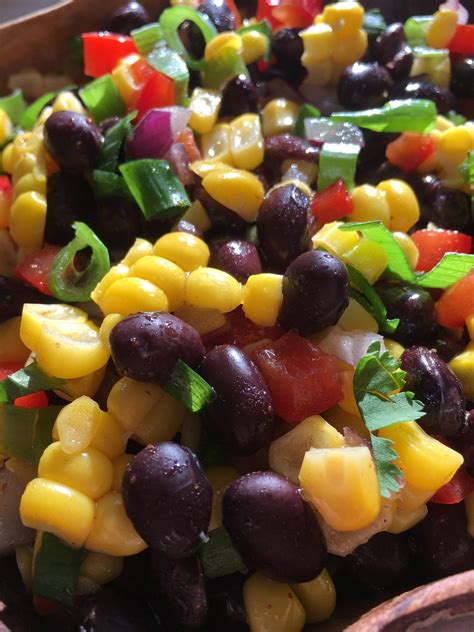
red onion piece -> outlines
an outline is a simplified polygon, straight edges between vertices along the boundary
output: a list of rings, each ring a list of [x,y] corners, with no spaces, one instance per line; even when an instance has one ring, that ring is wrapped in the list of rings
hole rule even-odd
[[[163,158],[166,153],[170,148],[177,135],[185,128],[191,112],[185,108],[176,106],[165,108],[156,108],[149,110],[139,122],[135,128],[132,136],[128,144],[128,150],[133,157],[138,159],[143,158]]]
[[[173,144],[165,156],[166,159],[182,184],[186,186],[195,183],[195,175],[189,168],[189,159],[184,145],[178,142]]]

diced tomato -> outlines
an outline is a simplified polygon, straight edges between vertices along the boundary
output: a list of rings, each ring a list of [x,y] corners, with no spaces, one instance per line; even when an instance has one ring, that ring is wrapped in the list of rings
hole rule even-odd
[[[0,365],[0,380],[4,379],[9,375],[23,368],[23,363],[7,362],[2,362]]]
[[[129,54],[138,52],[135,43],[131,37],[119,34],[114,34],[106,32],[91,32],[82,34],[82,38],[84,50],[84,72],[86,76],[97,78],[109,73],[113,70],[118,61]]]
[[[311,209],[313,213],[320,222],[325,223],[332,222],[341,219],[353,211],[353,203],[347,188],[343,180],[338,179],[324,190],[315,194],[311,203]]]
[[[431,502],[439,504],[455,504],[460,502],[474,490],[474,478],[468,474],[464,466],[461,466],[451,480],[437,491],[430,501]]]
[[[48,399],[46,393],[43,391],[39,391],[35,393],[14,399],[14,405],[23,408],[43,408],[48,406]],[[23,368],[23,363],[8,363],[4,362],[0,364],[0,381],[4,379],[9,375]]]
[[[435,147],[432,137],[428,135],[419,134],[412,132],[405,132],[392,142],[387,145],[386,152],[387,159],[393,164],[406,172],[413,172],[434,153]]]
[[[436,304],[436,315],[438,323],[449,328],[464,327],[466,318],[474,313],[474,268],[468,274],[446,290]]]
[[[253,355],[268,385],[272,398],[275,413],[286,421],[294,423],[299,422],[311,415],[318,414],[337,404],[343,397],[341,381],[336,368],[336,359],[331,355],[324,352],[304,338],[293,332],[289,332],[275,342],[256,350]]]
[[[243,348],[263,340],[268,341],[272,341],[281,337],[285,332],[277,325],[273,327],[261,327],[253,323],[245,317],[242,308],[238,308],[226,315],[226,325],[201,337],[206,348],[211,348],[217,345],[224,344],[231,344]]]
[[[469,254],[471,252],[472,238],[468,235],[456,231],[437,229],[422,229],[411,234],[411,238],[417,247],[419,252],[419,258],[415,270],[425,272],[432,269],[442,258],[445,253],[449,252]]]
[[[187,155],[190,162],[194,162],[196,160],[200,160],[202,156],[198,147],[196,143],[194,135],[192,131],[189,127],[184,128],[176,138],[176,142],[182,143],[185,149]]]
[[[14,269],[14,275],[42,292],[43,294],[51,296],[52,294],[49,289],[47,280],[50,269],[56,256],[60,249],[58,246],[47,244],[41,249],[33,252],[27,255],[18,266]]]
[[[267,19],[273,27],[305,28],[311,25],[315,16],[321,12],[321,4],[320,0],[258,0],[256,18],[258,20]]]
[[[175,88],[173,80],[160,72],[156,71],[149,77],[139,95],[135,104],[135,109],[139,110],[137,118],[139,119],[149,110],[153,108],[170,106],[175,105]]]
[[[448,44],[448,48],[451,53],[455,53],[467,56],[474,56],[474,24],[465,24],[467,25],[458,24],[455,34]]]
[[[34,607],[36,611],[40,616],[44,616],[58,612],[62,607],[60,604],[52,600],[37,595],[33,595],[32,601]]]

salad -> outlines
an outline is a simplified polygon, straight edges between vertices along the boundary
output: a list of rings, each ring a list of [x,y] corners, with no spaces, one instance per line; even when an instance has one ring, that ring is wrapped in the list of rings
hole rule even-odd
[[[383,15],[351,0],[321,6],[318,0],[260,0],[253,9],[230,0],[188,1],[165,8],[155,20],[137,1],[122,5],[98,31],[84,33],[73,42],[67,85],[33,98],[28,72],[11,77],[12,92],[0,98],[0,400],[0,556],[14,555],[25,593],[48,630],[250,630],[254,632],[300,632],[306,625],[327,621],[347,594],[384,596],[474,567],[474,148],[474,27],[463,5],[448,1],[431,15],[410,17],[405,23],[387,24]]]

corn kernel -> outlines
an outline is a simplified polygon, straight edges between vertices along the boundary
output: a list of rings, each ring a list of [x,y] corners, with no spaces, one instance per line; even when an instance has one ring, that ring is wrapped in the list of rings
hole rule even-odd
[[[166,295],[162,290],[152,283],[141,278],[133,277],[127,277],[116,281],[106,290],[101,300],[101,308],[104,314],[118,313],[125,316],[138,312],[169,311],[169,303]]]
[[[405,233],[397,231],[393,233],[393,236],[403,250],[408,262],[412,269],[415,269],[417,264],[419,255],[418,248],[410,237]]]
[[[381,244],[362,237],[352,250],[344,254],[342,258],[347,263],[351,265],[359,271],[368,281],[371,284],[375,283],[383,273],[388,263],[388,257],[384,248]]]
[[[100,306],[101,302],[106,291],[115,281],[129,277],[130,271],[130,267],[120,263],[110,268],[110,269],[99,282],[91,293],[91,299]]]
[[[81,547],[84,543],[90,532],[94,518],[95,506],[94,502],[84,494],[59,483],[42,478],[36,478],[27,485],[20,502],[20,515],[24,525],[38,530],[52,533],[74,547]]]
[[[474,400],[474,343],[470,342],[467,346],[464,352],[458,354],[449,362],[449,366],[462,383],[464,394],[467,400]]]
[[[130,432],[134,431],[141,421],[155,406],[164,397],[164,392],[159,386],[149,383],[144,383],[124,377],[115,383],[110,392],[107,401],[107,406],[108,410],[120,423],[124,429]]]
[[[33,551],[31,547],[22,546],[16,548],[15,553],[17,566],[21,576],[23,582],[26,588],[30,591],[32,587],[33,565]]]
[[[162,257],[171,261],[180,267],[186,272],[190,272],[200,267],[207,265],[210,256],[210,252],[206,243],[201,239],[191,234],[182,232],[175,232],[163,235],[155,244],[153,250],[154,255]]]
[[[98,370],[83,377],[67,380],[65,382],[62,386],[62,390],[54,390],[55,393],[67,401],[71,401],[80,397],[83,396],[93,397],[98,390],[105,374],[105,367],[103,367]]]
[[[197,160],[191,163],[190,166],[191,171],[197,175],[201,178],[203,178],[207,175],[213,172],[222,171],[233,171],[233,167],[231,165],[230,167],[231,159],[230,153],[228,158],[229,164],[220,160],[222,159],[212,158],[205,160]],[[230,151],[230,145],[229,147],[229,153]]]
[[[186,287],[185,303],[189,306],[204,309],[216,309],[222,313],[226,313],[234,310],[241,302],[241,286],[239,282],[229,274],[221,270],[213,268],[203,267],[191,272],[188,277]]]
[[[17,363],[24,363],[28,357],[30,353],[29,349],[25,346],[20,337],[20,333],[21,317],[14,317],[0,324],[0,362]]]
[[[299,113],[299,108],[298,104],[283,98],[279,98],[269,101],[261,111],[262,121],[263,135],[266,137],[288,133],[292,133],[295,124]]]
[[[206,61],[208,61],[219,54],[224,48],[231,48],[240,53],[242,50],[242,40],[239,34],[230,31],[220,32],[208,42],[205,48],[204,57]]]
[[[225,123],[220,123],[211,128],[213,129],[201,137],[201,150],[204,161],[216,161],[232,165],[232,159],[230,142],[231,132],[231,128],[229,124]]]
[[[306,59],[305,66],[308,71],[308,75],[306,81],[308,84],[316,86],[325,86],[330,84],[333,73],[334,64],[331,60],[327,60],[315,62],[309,59]]]
[[[133,455],[129,454],[122,454],[116,458],[113,462],[113,476],[112,491],[121,492],[122,488],[122,482],[126,467],[133,461]]]
[[[9,143],[3,150],[1,153],[1,166],[3,170],[8,174],[12,174],[14,169],[14,161],[15,149],[13,143]]]
[[[356,329],[362,329],[369,332],[378,333],[378,323],[370,313],[354,299],[350,296],[348,306],[343,313],[337,324],[340,328],[346,331],[352,331]]]
[[[387,350],[395,359],[399,360],[405,349],[401,344],[396,341],[386,338],[384,338],[384,345]]]
[[[256,218],[264,197],[264,188],[257,176],[249,172],[235,169],[227,170],[215,170],[206,175],[202,181],[202,185],[212,198],[237,214],[243,219],[248,222],[254,222]]]
[[[346,35],[337,35],[335,40],[333,58],[336,68],[336,73],[333,73],[333,84],[337,83],[338,78],[346,66],[355,62],[363,57],[368,47],[368,38],[365,30],[360,29],[353,33]]]
[[[335,428],[341,433],[343,433],[345,428],[349,428],[355,431],[359,436],[369,438],[369,433],[364,423],[359,415],[353,415],[342,409],[340,406],[337,405],[332,408],[324,412],[325,419]]]
[[[79,575],[76,583],[75,590],[75,594],[77,597],[81,597],[93,595],[100,591],[100,586],[91,580],[90,578]]]
[[[52,112],[65,111],[69,111],[77,113],[82,115],[86,115],[87,113],[81,102],[79,100],[72,92],[68,91],[61,91],[58,95],[54,101],[52,108]]]
[[[470,536],[474,538],[474,492],[471,492],[464,500],[467,518],[467,529]]]
[[[323,22],[331,26],[337,35],[350,35],[362,27],[364,15],[364,8],[357,2],[348,0],[330,4],[325,7],[322,14],[322,18]]]
[[[251,631],[256,632],[302,632],[305,622],[305,611],[298,598],[288,584],[276,582],[259,573],[256,573],[244,582],[243,593],[246,612]]]
[[[441,9],[434,13],[432,22],[430,24],[426,33],[426,43],[429,47],[442,49],[447,47],[456,30],[458,21],[458,11],[447,9]]]
[[[194,200],[190,206],[182,216],[181,219],[190,223],[203,232],[205,232],[210,229],[211,225],[209,218],[205,209],[199,200]]]
[[[80,567],[80,576],[87,578],[100,586],[109,583],[121,575],[123,568],[123,557],[112,556],[101,553],[95,553],[89,552]]]
[[[441,133],[437,145],[437,150],[438,158],[443,166],[447,167],[455,167],[461,163],[466,157],[468,151],[470,151],[472,144],[471,137],[467,129],[463,126],[457,126]]]
[[[466,318],[466,324],[469,335],[471,341],[474,341],[474,313]]]
[[[46,177],[44,174],[31,172],[24,175],[16,182],[14,190],[14,199],[18,198],[21,194],[34,191],[42,195],[46,195]]]
[[[139,259],[144,256],[153,254],[153,246],[150,242],[146,240],[141,238],[137,238],[134,243],[130,248],[121,262],[123,264],[130,267],[132,265]]]
[[[134,438],[144,445],[166,441],[170,441],[180,429],[186,410],[183,405],[169,394],[163,392],[163,395],[154,407],[140,421],[134,432]]]
[[[151,255],[143,257],[133,264],[130,270],[131,275],[151,282],[163,291],[166,295],[168,299],[170,311],[174,311],[183,305],[184,301],[186,281],[186,276],[183,270],[179,266],[165,258]]]
[[[216,465],[205,468],[205,473],[211,485],[213,493],[212,504],[212,511],[209,526],[209,532],[222,526],[222,497],[228,485],[240,476],[239,472],[233,466],[220,465]]]
[[[88,316],[86,312],[78,308],[67,305],[55,304],[39,304],[27,303],[23,306],[20,329],[20,336],[22,341],[29,349],[33,349],[42,332],[43,325],[49,321],[68,324],[75,324],[86,323]]]
[[[112,72],[112,78],[124,102],[128,104],[132,102],[138,95],[140,90],[143,86],[136,79],[131,67],[140,60],[140,55],[133,53],[121,59],[115,66]]]
[[[399,509],[406,512],[412,512],[420,509],[434,494],[436,490],[421,490],[416,488],[406,481],[396,500],[397,510]]]
[[[192,130],[200,134],[204,134],[210,132],[216,123],[221,103],[222,97],[218,91],[196,87],[193,91],[190,102],[189,107],[191,114],[189,121],[189,125]]]
[[[89,446],[102,452],[112,460],[124,452],[129,433],[125,432],[119,422],[108,412],[100,411],[93,436]]]
[[[344,224],[341,222],[332,222],[324,225],[312,238],[313,248],[322,247],[340,258],[348,252],[354,249],[360,239],[357,231],[342,231],[338,228]]]
[[[394,424],[379,431],[379,435],[394,442],[393,448],[399,457],[396,462],[402,471],[407,482],[417,489],[425,491],[433,490],[433,493],[449,481],[463,462],[463,458],[459,453],[440,442],[426,433],[415,421]]]
[[[11,206],[10,227],[10,231],[12,236],[16,243],[20,246],[31,248],[42,248],[46,218],[46,200],[45,196],[34,191],[22,193]]]
[[[227,321],[225,315],[215,309],[204,309],[187,306],[184,306],[175,312],[175,315],[182,320],[194,327],[198,333],[202,336],[227,325]]]
[[[233,164],[240,169],[252,170],[259,166],[263,161],[264,153],[264,145],[260,120],[258,114],[243,114],[232,121],[230,125],[230,148]]]
[[[310,449],[305,455],[299,476],[300,482],[305,496],[309,501],[321,514],[328,524],[338,531],[354,531],[368,526],[378,516],[381,506],[380,493],[374,463],[369,449],[365,446],[324,449]]]
[[[389,227],[391,231],[398,231],[406,233],[419,219],[420,215],[420,211],[418,202],[412,188],[406,183],[400,180],[395,179],[391,179],[378,183],[377,190],[385,192],[388,205],[390,209],[390,225]]]
[[[242,291],[242,303],[244,312],[247,318],[256,324],[263,327],[270,327],[276,324],[283,298],[282,289],[282,275],[266,273],[251,275],[248,279]]]
[[[397,534],[407,531],[420,522],[425,518],[428,512],[427,504],[424,504],[414,510],[409,511],[403,510],[398,507],[395,512],[390,527],[386,530],[390,533]]]
[[[56,420],[55,424],[57,432],[63,451],[69,454],[78,454],[88,448],[96,431],[100,421],[101,411],[97,403],[89,397],[82,396],[70,403],[61,410]]]
[[[265,55],[270,45],[269,39],[262,33],[256,30],[252,30],[246,32],[241,35],[242,46],[243,48],[242,53],[242,57],[245,64],[248,65],[257,61]]]
[[[134,555],[144,550],[147,545],[135,530],[125,511],[121,494],[111,491],[98,500],[90,532],[85,542],[85,547],[90,551],[115,556],[125,556]]]
[[[100,497],[111,489],[113,477],[113,469],[111,461],[103,454],[97,450],[90,448],[79,453],[69,454],[62,449],[61,442],[52,442],[45,450],[39,461],[38,472],[39,477],[60,483],[81,492],[94,500]]]
[[[120,322],[124,319],[123,315],[115,313],[111,313],[104,317],[100,327],[99,334],[101,340],[105,347],[110,348],[110,334],[113,328]]]
[[[336,604],[336,590],[331,577],[325,568],[316,578],[308,582],[296,584],[291,584],[291,587],[302,604],[306,614],[306,621],[308,624],[321,622],[330,618],[334,611]]]
[[[355,398],[353,388],[354,369],[349,370],[344,370],[339,372],[339,376],[341,381],[343,393],[343,398],[338,402],[338,406],[351,415],[360,416],[360,415]]]
[[[269,463],[272,470],[298,484],[298,477],[305,454],[311,448],[336,448],[344,446],[344,438],[340,433],[319,415],[314,415],[305,419],[291,430],[272,442],[269,449]]]
[[[351,195],[353,206],[353,210],[350,216],[351,221],[358,222],[362,222],[376,220],[382,221],[386,227],[389,227],[390,221],[390,210],[384,193],[373,186],[365,184],[354,188]]]
[[[316,62],[326,61],[331,59],[333,53],[335,41],[335,36],[332,28],[328,25],[323,23],[315,24],[300,32],[300,36],[303,40],[304,52],[301,58],[302,63],[306,68],[312,65]]]

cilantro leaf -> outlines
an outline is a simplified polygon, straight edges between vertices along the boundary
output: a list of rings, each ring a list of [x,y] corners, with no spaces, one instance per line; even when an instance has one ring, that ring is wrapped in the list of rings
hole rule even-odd
[[[349,275],[351,286],[349,290],[349,295],[360,304],[374,317],[383,333],[392,334],[396,331],[400,319],[388,319],[385,305],[375,290],[361,273],[355,268],[349,265],[346,265]]]
[[[35,361],[27,366],[6,377],[4,380],[0,381],[0,402],[6,403],[13,402],[16,398],[31,394],[40,391],[58,389],[64,384],[64,380],[45,374],[38,366]]]
[[[371,434],[372,450],[376,468],[377,475],[382,497],[389,498],[392,492],[397,493],[401,488],[400,482],[404,479],[401,470],[393,463],[398,456],[391,446],[393,445],[393,441]]]

